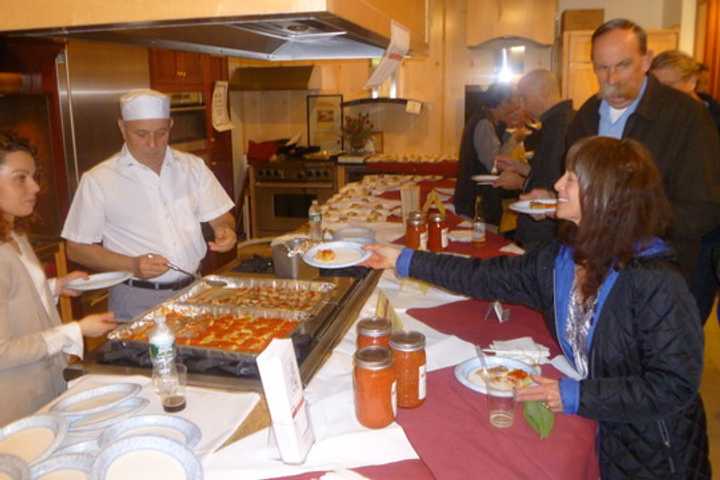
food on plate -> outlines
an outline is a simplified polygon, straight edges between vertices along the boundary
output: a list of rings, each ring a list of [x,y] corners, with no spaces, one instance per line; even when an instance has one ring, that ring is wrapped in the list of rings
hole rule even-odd
[[[331,249],[321,249],[317,251],[314,257],[316,261],[323,262],[333,262],[336,258],[336,253]]]
[[[547,200],[545,201],[530,201],[529,206],[530,209],[539,209],[537,210],[552,209],[557,207],[557,206],[556,202]]]
[[[477,374],[487,383],[489,383],[499,388],[506,389],[523,388],[532,384],[532,381],[529,374],[525,371],[521,369],[510,369],[502,364],[488,369],[486,375],[481,368],[477,370]]]

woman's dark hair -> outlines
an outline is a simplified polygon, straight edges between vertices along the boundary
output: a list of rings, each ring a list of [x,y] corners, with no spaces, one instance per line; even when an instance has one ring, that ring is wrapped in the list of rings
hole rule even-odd
[[[496,108],[505,101],[512,95],[512,87],[510,84],[502,83],[492,83],[481,96],[482,105],[488,108]]]
[[[581,214],[579,225],[564,224],[561,233],[561,238],[574,248],[574,261],[585,268],[585,278],[580,291],[584,299],[594,296],[611,267],[623,269],[635,255],[636,251],[648,245],[653,238],[664,234],[670,223],[670,205],[665,195],[662,180],[649,151],[637,141],[630,139],[619,140],[606,137],[590,137],[579,141],[570,148],[567,157],[567,171],[575,173],[578,179]]]
[[[24,152],[34,157],[35,157],[35,150],[26,139],[18,136],[11,132],[0,132],[0,167],[2,167],[5,163],[7,155],[16,152]],[[12,230],[13,226],[0,215],[0,243],[7,241]]]

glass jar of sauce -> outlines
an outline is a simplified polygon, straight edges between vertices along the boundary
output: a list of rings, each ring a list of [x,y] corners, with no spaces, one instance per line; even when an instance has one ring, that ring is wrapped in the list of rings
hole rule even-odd
[[[391,334],[391,323],[387,320],[380,318],[371,317],[360,320],[357,324],[357,350],[367,347],[372,346],[382,346],[388,348]]]
[[[406,227],[405,243],[408,248],[419,250],[423,250],[427,248],[427,227],[423,218],[422,212],[418,211],[412,211],[408,216]]]
[[[426,396],[426,367],[425,336],[418,332],[410,331],[408,332],[398,332],[392,335],[390,341],[394,364],[398,379],[397,403],[400,408],[416,408],[422,404]]]
[[[392,423],[395,418],[397,409],[397,387],[396,374],[393,364],[392,354],[388,348],[375,346],[359,349],[354,356],[354,365],[353,380],[356,417],[363,426],[370,428],[382,428]]]
[[[429,213],[428,220],[428,249],[433,252],[437,252],[445,250],[448,245],[448,237],[447,239],[448,230],[447,225],[441,213]]]

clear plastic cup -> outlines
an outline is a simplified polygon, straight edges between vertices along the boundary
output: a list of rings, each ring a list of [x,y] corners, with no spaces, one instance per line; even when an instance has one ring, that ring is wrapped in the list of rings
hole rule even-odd
[[[516,401],[515,401],[513,389],[503,385],[486,383],[487,393],[486,397],[490,424],[497,428],[508,428],[512,426],[514,419],[514,414]]]

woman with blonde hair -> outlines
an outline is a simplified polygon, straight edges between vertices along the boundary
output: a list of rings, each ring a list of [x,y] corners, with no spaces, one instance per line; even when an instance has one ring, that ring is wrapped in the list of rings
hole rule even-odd
[[[32,413],[64,391],[66,386],[62,373],[66,363],[65,353],[83,356],[83,335],[93,337],[102,335],[116,326],[112,313],[90,315],[77,322],[62,324],[55,305],[56,295],[77,295],[77,292],[64,287],[69,281],[88,276],[82,272],[75,272],[60,278],[48,280],[22,228],[21,222],[32,215],[40,188],[35,178],[36,171],[33,149],[26,141],[8,133],[0,133],[0,389],[3,405],[0,409],[0,426]]]

